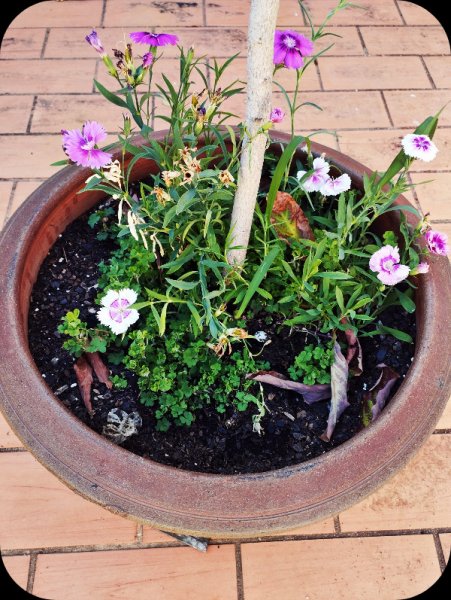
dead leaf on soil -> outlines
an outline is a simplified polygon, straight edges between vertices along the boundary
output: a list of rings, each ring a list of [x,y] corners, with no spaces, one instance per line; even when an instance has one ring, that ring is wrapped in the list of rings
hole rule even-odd
[[[246,378],[265,383],[284,389],[293,391],[303,395],[304,400],[309,404],[331,397],[331,386],[328,384],[322,384],[308,385],[290,380],[280,373],[273,371],[259,371],[257,372],[246,375]]]
[[[341,351],[339,344],[335,341],[334,348],[334,361],[331,367],[331,391],[332,389],[330,408],[327,425],[326,429],[320,437],[321,440],[328,442],[331,438],[336,424],[342,413],[349,405],[347,398],[348,374],[348,363]]]
[[[84,353],[86,357],[94,371],[99,381],[107,386],[108,389],[112,389],[113,385],[109,378],[110,373],[108,368],[103,361],[99,353],[99,352],[88,353]]]
[[[363,416],[362,420],[364,425],[366,426],[375,421],[380,414],[385,405],[391,390],[396,381],[400,377],[398,373],[385,364],[382,363],[376,366],[382,370],[380,376],[373,387],[364,395],[363,402]]]
[[[359,341],[352,329],[348,329],[344,331],[348,345],[346,358],[351,374],[355,376],[360,376],[363,371],[363,354],[361,346]],[[340,321],[344,324],[347,324],[347,319],[345,318]]]
[[[77,360],[74,365],[74,369],[83,401],[87,410],[90,415],[94,413],[91,401],[91,386],[93,381],[92,368],[83,354]]]
[[[304,239],[315,240],[313,232],[309,224],[308,220],[303,211],[291,195],[285,192],[278,191],[275,200],[271,216],[271,222],[274,226],[279,237],[289,241],[289,239]]]

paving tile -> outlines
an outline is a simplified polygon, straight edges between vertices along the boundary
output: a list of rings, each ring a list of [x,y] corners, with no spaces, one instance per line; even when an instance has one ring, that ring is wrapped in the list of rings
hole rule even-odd
[[[90,28],[83,29],[79,27],[53,28],[50,31],[44,54],[45,58],[95,58],[99,56],[94,49],[90,46],[84,37],[90,32]],[[110,55],[112,48],[124,50],[126,43],[132,42],[128,36],[131,30],[128,28],[116,27],[118,28],[97,28],[96,30],[104,48]],[[141,54],[140,50],[146,51],[144,46],[135,45],[136,54]]]
[[[2,163],[4,176],[11,178],[45,178],[55,173],[57,168],[50,166],[50,163],[65,158],[61,148],[61,136],[42,135],[36,136],[28,135],[16,136],[12,135],[7,137],[0,137],[0,153],[3,157]]]
[[[249,14],[250,0],[206,0],[206,25],[211,26],[222,26],[226,27],[235,26],[247,26]],[[286,0],[282,0],[281,7],[286,4]],[[299,19],[299,6],[297,6],[297,15]],[[292,0],[287,1],[294,5]],[[301,19],[298,23],[302,23]]]
[[[404,24],[393,0],[359,0],[356,7],[346,8],[334,16],[331,22],[332,25],[400,25]],[[337,0],[304,0],[304,4],[310,12],[313,22],[317,25],[322,23],[328,12],[336,7],[338,3]]]
[[[130,520],[117,516],[72,492],[33,458],[28,452],[2,452],[0,456],[0,469],[3,481],[8,483],[0,487],[0,511],[3,517],[0,523],[0,537],[3,549],[30,548],[86,545],[125,544],[133,543],[135,539],[136,525]]]
[[[0,184],[0,230],[4,223],[7,212],[11,194],[12,188],[12,183],[7,181],[1,181]]]
[[[40,2],[29,7],[19,14],[12,23],[13,28],[20,28],[25,27],[29,28],[44,27],[68,27],[79,26],[94,27],[100,25],[103,4],[102,0],[90,0],[62,2],[49,1]]]
[[[348,57],[345,61],[337,57],[320,57],[318,61],[321,77],[325,89],[335,90],[396,89],[432,88],[419,56],[385,57],[383,61],[378,57],[364,57]]]
[[[25,555],[21,555],[19,556],[2,556],[1,559],[3,562],[6,569],[11,577],[22,589],[26,590],[28,579],[28,574],[30,561],[30,557]]]
[[[435,84],[439,88],[451,88],[451,56],[445,56],[441,57],[425,57],[425,62],[428,70]]]
[[[246,58],[237,57],[231,64],[230,68],[225,70],[220,80],[220,84],[223,89],[238,79],[244,82],[247,82],[247,71]],[[316,90],[320,90],[321,86],[315,65],[311,65],[305,72],[302,77],[299,89],[301,94],[305,91]],[[274,79],[282,85],[288,91],[293,91],[296,86],[296,74],[294,70],[284,69],[280,69],[276,74]],[[210,85],[213,86],[213,72],[210,72]],[[280,89],[275,84],[273,88],[275,92]],[[218,59],[219,64],[223,63],[225,59]],[[210,60],[210,66],[214,63]]]
[[[321,111],[309,105],[302,107],[296,114],[295,121],[298,129],[308,126],[309,130],[322,129],[331,129],[338,130],[351,128],[376,127],[388,127],[390,123],[381,97],[379,92],[310,92],[305,97],[305,101],[312,102],[322,107]],[[284,98],[279,95],[274,94],[274,99],[277,98],[280,106],[287,108]],[[287,117],[281,125],[287,129],[289,120]]]
[[[446,434],[433,434],[410,462],[380,489],[353,507],[340,514],[340,519],[342,531],[362,531],[444,527],[451,526],[451,514],[449,510],[449,498],[451,494],[451,436]]]
[[[451,429],[451,397],[447,404],[443,413],[436,427],[438,429]],[[435,228],[441,231],[444,226],[440,224],[435,226]]]
[[[12,201],[6,218],[10,218],[13,214],[26,199],[42,182],[40,181],[21,181],[17,182]]]
[[[33,96],[14,96],[6,95],[4,96],[0,96],[0,134],[5,133],[25,133],[33,104]]]
[[[447,54],[450,50],[450,45],[445,30],[441,27],[402,27],[362,27],[361,31],[365,45],[369,53],[373,55],[394,55],[405,54],[428,55]]]
[[[249,14],[250,0],[206,0],[206,24],[210,26],[247,26]],[[286,26],[291,28],[305,24],[297,0],[281,0],[279,10],[277,21],[277,26],[280,27]]]
[[[87,93],[91,91],[96,59],[90,60],[77,61],[64,60],[5,60],[0,63],[0,73],[3,89],[8,89],[10,94],[69,93]],[[18,73],[23,73],[22,77],[18,77]]]
[[[106,9],[104,21],[105,26],[140,26],[144,30],[148,30],[149,27],[158,27],[179,25],[184,26],[203,26],[202,0],[187,2],[182,2],[167,0],[140,0],[136,0],[130,3],[124,3],[123,0],[109,0],[106,4]]]
[[[154,600],[197,600],[201,596],[203,600],[235,600],[237,595],[236,584],[235,549],[233,545],[211,546],[205,555],[190,548],[143,549],[137,550],[39,555],[37,563],[33,592],[37,597],[73,599],[77,600],[91,596],[98,600],[109,600],[113,598],[133,598],[140,600],[147,598]]]
[[[351,598],[377,598],[381,600],[412,597],[430,587],[441,576],[432,534],[410,536],[310,540],[253,544],[242,544],[244,592],[246,600],[271,600],[275,597],[285,600],[313,599],[318,600],[329,600],[333,589],[333,600],[347,600]]]
[[[0,55],[2,59],[5,58],[15,59],[20,58],[38,58],[40,57],[45,37],[46,29],[29,29],[25,30],[21,29],[9,28],[1,41],[1,46]]]
[[[62,128],[67,129],[80,128],[83,123],[88,120],[95,120],[101,123],[109,133],[117,133],[122,123],[122,115],[124,110],[112,104],[99,94],[71,96],[69,103],[66,97],[51,95],[44,95],[38,96],[33,116],[31,127],[31,133],[60,133]]]
[[[445,90],[432,90],[394,91],[390,90],[383,93],[385,97],[390,115],[397,127],[408,127],[415,128],[429,115],[437,113],[451,98],[450,92]],[[451,125],[451,110],[445,109],[440,117],[439,127]]]
[[[186,49],[193,44],[197,56],[216,57],[228,58],[239,52],[246,55],[247,33],[247,29],[242,27],[224,28],[203,28],[200,30],[193,28],[173,28],[170,30],[179,37],[179,44]],[[168,46],[164,48],[164,57],[179,57],[179,49],[175,46]],[[165,60],[163,57],[162,64]]]
[[[427,9],[414,3],[403,0],[398,0],[397,4],[408,26],[409,25],[436,25],[438,21]]]
[[[335,533],[335,528],[333,518],[329,518],[324,520],[319,521],[300,527],[286,531],[278,533],[269,534],[262,536],[258,537],[262,539],[278,536],[289,536],[310,535],[330,533]]]
[[[339,135],[340,146],[344,152],[372,169],[385,170],[401,148],[401,139],[410,131],[396,129],[394,130],[376,130],[342,131]],[[438,129],[433,138],[440,150],[433,164],[433,170],[450,170],[451,129]],[[411,167],[411,172],[425,171],[427,168],[432,169],[432,163],[426,163],[416,160]]]
[[[0,412],[0,448],[15,448],[22,447],[22,443],[12,430],[6,420]]]
[[[451,557],[450,555],[451,553],[451,533],[445,533],[439,535],[440,540],[445,558],[446,561],[449,562]]]
[[[416,184],[415,190],[422,209],[424,213],[429,212],[431,220],[443,220],[447,219],[451,220],[451,204],[449,200],[449,192],[451,185],[451,172],[446,173],[411,173],[413,183]],[[428,182],[423,184],[422,182]]]
[[[363,47],[356,27],[344,27],[329,27],[325,28],[325,32],[333,35],[328,35],[316,41],[314,47],[316,53],[333,44],[333,47],[327,51],[327,56],[338,56],[363,55],[364,53]],[[301,32],[308,36],[309,36],[309,29],[300,29]]]

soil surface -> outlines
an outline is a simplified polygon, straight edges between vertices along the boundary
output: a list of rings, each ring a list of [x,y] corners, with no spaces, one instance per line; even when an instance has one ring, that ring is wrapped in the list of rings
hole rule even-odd
[[[328,399],[308,406],[298,394],[264,385],[265,401],[269,410],[261,422],[264,432],[261,436],[253,431],[252,416],[256,411],[255,406],[242,413],[231,410],[222,415],[211,409],[199,412],[195,421],[190,428],[172,426],[168,432],[157,432],[153,409],[141,405],[134,375],[121,366],[109,365],[111,372],[127,378],[129,384],[125,390],[109,389],[94,377],[92,396],[94,415],[89,415],[81,398],[73,368],[74,358],[62,349],[63,337],[57,329],[61,319],[69,309],[80,308],[80,319],[95,326],[98,307],[94,301],[97,294],[98,262],[108,259],[115,245],[111,240],[99,241],[87,223],[88,213],[69,226],[56,242],[43,264],[33,290],[29,318],[29,342],[31,351],[42,376],[61,402],[75,415],[96,432],[101,433],[111,409],[119,408],[127,412],[137,411],[142,416],[142,426],[137,433],[122,443],[123,447],[143,457],[188,470],[227,474],[261,472],[303,462],[322,454],[343,443],[362,429],[361,413],[363,395],[376,381],[381,371],[375,366],[383,361],[401,376],[392,391],[394,395],[413,360],[414,346],[397,340],[389,335],[361,338],[365,371],[361,376],[350,378],[348,398],[350,405],[341,416],[330,442],[323,442],[319,436],[325,431],[329,409]],[[262,359],[270,361],[273,370],[287,374],[287,368],[306,343],[315,343],[311,336],[300,331],[290,335],[286,327],[276,336],[272,336],[272,343],[265,348]],[[399,308],[391,308],[381,315],[381,322],[409,333],[415,340],[415,318]],[[271,334],[263,320],[255,319],[248,327],[250,334],[262,329]]]

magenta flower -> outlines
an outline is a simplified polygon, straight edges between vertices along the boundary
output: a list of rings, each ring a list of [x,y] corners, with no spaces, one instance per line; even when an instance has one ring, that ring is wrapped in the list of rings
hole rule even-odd
[[[403,139],[401,143],[405,154],[408,156],[422,160],[426,162],[430,162],[435,158],[438,151],[437,147],[435,145],[427,135],[411,134],[407,134]]]
[[[102,57],[106,55],[106,53],[98,36],[96,31],[92,30],[91,34],[87,35],[85,38],[88,43],[99,53]]]
[[[272,123],[278,123],[282,122],[285,116],[285,112],[280,108],[277,107],[273,108],[270,114],[270,119]]]
[[[143,60],[143,65],[142,63],[143,68],[147,68],[151,66],[153,62],[154,58],[152,53],[150,52],[146,53],[145,53],[142,58]]]
[[[133,42],[141,44],[146,44],[153,47],[171,45],[176,45],[178,41],[178,37],[174,35],[164,33],[158,34],[147,32],[133,32],[129,34],[129,35]]]
[[[321,189],[328,177],[330,166],[322,157],[318,157],[313,160],[313,173],[299,184],[301,188],[308,192],[317,192]],[[306,175],[307,171],[298,171],[297,175],[297,179],[300,180]]]
[[[369,262],[369,266],[372,271],[378,273],[377,277],[383,284],[392,286],[395,285],[408,277],[409,273],[409,267],[405,265],[400,264],[400,257],[398,247],[393,247],[390,245],[386,245],[374,253],[371,257]]]
[[[101,301],[102,307],[97,313],[97,317],[100,322],[108,327],[117,335],[125,333],[129,326],[136,322],[139,317],[139,312],[135,309],[128,308],[135,303],[137,298],[136,292],[130,289],[126,288],[118,291],[109,290]]]
[[[426,232],[425,238],[429,251],[434,254],[446,256],[448,252],[448,248],[447,241],[448,239],[446,234],[442,234],[436,231],[431,230]]]
[[[97,144],[105,139],[107,136],[106,132],[102,125],[94,121],[86,121],[81,130],[62,130],[63,142],[63,148],[65,152],[73,162],[80,166],[95,168],[100,168],[110,163],[112,155],[97,148]]]
[[[335,196],[341,193],[349,190],[351,186],[351,179],[349,175],[345,173],[337,178],[328,177],[324,183],[321,187],[320,192],[325,196]]]
[[[274,64],[281,65],[291,69],[298,69],[304,65],[303,57],[308,56],[313,52],[313,42],[301,34],[291,30],[280,31],[276,29],[274,41]]]

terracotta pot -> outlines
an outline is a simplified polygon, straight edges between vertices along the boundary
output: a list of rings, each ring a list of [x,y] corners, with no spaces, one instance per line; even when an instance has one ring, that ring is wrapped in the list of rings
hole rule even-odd
[[[1,354],[0,398],[4,414],[17,435],[40,462],[81,495],[113,511],[166,530],[208,537],[237,538],[290,529],[339,512],[371,493],[406,463],[431,433],[448,399],[450,391],[451,325],[448,309],[451,300],[450,267],[446,257],[432,257],[429,275],[418,278],[417,303],[417,335],[415,360],[400,388],[376,422],[330,452],[304,463],[264,473],[226,476],[185,471],[144,459],[112,443],[85,426],[53,395],[38,371],[29,350],[27,340],[27,319],[31,292],[41,264],[55,240],[67,225],[98,202],[102,195],[94,192],[77,196],[91,170],[70,166],[57,173],[35,191],[7,224],[0,241],[0,315]],[[361,187],[365,167],[340,153],[319,145],[314,145],[315,154],[325,152],[329,160],[351,175],[355,185]],[[133,170],[133,179],[141,179],[155,165],[142,159]],[[396,227],[396,215],[388,212],[386,226]],[[286,141],[287,137],[280,133],[276,138]],[[399,204],[407,204],[406,199],[400,197]]]

